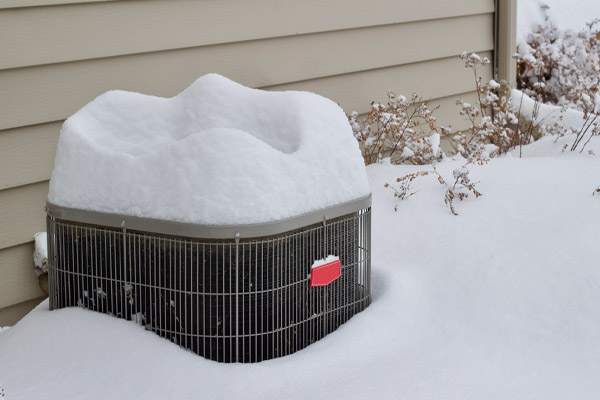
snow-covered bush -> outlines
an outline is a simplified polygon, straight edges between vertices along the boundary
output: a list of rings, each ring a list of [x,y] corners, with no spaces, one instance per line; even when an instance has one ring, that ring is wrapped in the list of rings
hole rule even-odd
[[[478,152],[484,153],[483,147],[487,144],[494,144],[496,154],[505,153],[515,147],[525,143],[529,143],[532,139],[532,129],[521,130],[519,126],[518,110],[512,103],[508,88],[501,89],[501,85],[492,79],[488,83],[484,83],[477,71],[490,64],[490,59],[482,58],[475,53],[462,52],[461,58],[465,63],[465,67],[472,70],[478,99],[475,106],[458,98],[457,103],[460,107],[460,115],[466,117],[470,124],[467,132],[459,132],[455,134],[448,130],[444,129],[444,136],[451,138],[450,142],[456,151],[467,158]]]
[[[470,164],[486,164],[492,156],[504,154],[517,147],[521,150],[523,145],[529,144],[545,135],[561,136],[573,132],[576,138],[570,150],[583,150],[592,137],[600,134],[600,122],[595,111],[600,102],[598,91],[600,72],[598,65],[599,44],[595,37],[581,33],[576,36],[565,34],[563,45],[569,41],[580,44],[574,47],[555,47],[557,32],[547,18],[546,23],[534,36],[528,50],[515,56],[519,65],[522,85],[530,87],[522,92],[513,91],[493,80],[484,82],[479,71],[490,64],[490,60],[473,53],[464,52],[461,57],[466,67],[472,70],[477,98],[476,104],[471,104],[459,98],[456,103],[460,106],[459,112],[469,123],[469,127],[464,131],[455,132],[449,127],[438,125],[429,104],[414,93],[410,99],[388,92],[388,105],[372,102],[368,115],[362,119],[353,111],[348,117],[355,136],[361,145],[366,164],[379,162],[385,157],[389,157],[392,164],[431,164],[433,169],[406,175],[397,179],[395,184],[385,184],[399,201],[414,195],[411,185],[415,179],[429,175],[437,175],[439,182],[446,187],[445,202],[452,213],[456,214],[454,199],[463,200],[470,195],[481,196],[468,176]],[[538,115],[543,101],[555,96],[552,101],[560,102],[553,92],[547,92],[547,82],[552,82],[552,87],[574,84],[576,89],[569,96],[582,109],[584,122],[575,129],[564,124],[563,116],[547,119],[548,115]],[[465,158],[465,164],[454,171],[453,177],[444,178],[436,170],[435,163],[445,157],[440,148],[440,138],[445,138],[455,153]],[[596,65],[579,69],[577,54]],[[570,64],[561,64],[561,51],[567,51]],[[588,24],[590,33],[598,21]],[[560,77],[559,73],[570,73],[572,77]]]
[[[381,161],[385,157],[392,159],[396,164],[407,163],[422,165],[441,159],[442,154],[439,148],[439,135],[427,137],[421,128],[427,128],[432,132],[436,132],[434,110],[429,108],[429,102],[413,94],[409,100],[403,96],[397,96],[391,89],[387,94],[387,104],[372,102],[371,108],[366,117],[360,118],[356,111],[352,112],[348,118],[354,134],[361,145],[366,165]]]
[[[531,97],[537,98],[542,102],[575,108],[588,113],[596,113],[596,107],[600,102],[599,86],[600,78],[600,42],[597,37],[596,31],[600,28],[600,20],[596,19],[587,24],[587,29],[577,32],[568,30],[563,32],[558,30],[551,20],[548,14],[549,6],[541,6],[544,13],[544,22],[529,34],[526,41],[519,44],[518,51],[515,55],[518,71],[518,82],[522,90]]]
[[[372,101],[371,108],[366,117],[362,118],[354,111],[348,117],[355,136],[361,145],[366,164],[378,162],[385,157],[389,157],[393,164],[407,163],[421,165],[441,160],[443,155],[439,147],[440,135],[448,140],[454,151],[467,159],[477,155],[483,155],[491,150],[497,154],[502,154],[519,145],[531,142],[533,138],[533,129],[520,129],[518,109],[512,102],[507,88],[501,89],[501,85],[492,79],[485,84],[478,71],[490,64],[489,59],[481,57],[475,53],[464,52],[461,56],[466,68],[472,69],[475,87],[478,97],[477,103],[473,105],[461,99],[456,100],[460,107],[459,114],[469,121],[469,128],[465,131],[454,132],[450,127],[437,125],[433,113],[438,107],[431,109],[429,103],[414,93],[409,100],[389,90],[387,105]]]
[[[587,29],[578,32],[558,30],[548,15],[549,6],[541,6],[545,21],[528,35],[526,42],[520,43],[516,54],[518,83],[524,93],[540,102],[576,109],[582,111],[584,122],[580,129],[574,130],[566,129],[557,123],[541,126],[541,134],[554,134],[563,135],[569,133],[575,134],[576,138],[570,147],[571,151],[578,150],[582,153],[591,137],[600,135],[600,125],[596,118],[600,110],[600,42],[596,33],[600,26],[600,20],[596,19],[587,24]]]
[[[385,157],[389,157],[391,164],[415,164],[419,165],[432,164],[431,170],[406,175],[397,179],[395,184],[386,184],[394,193],[394,197],[402,201],[414,194],[411,188],[412,182],[417,178],[429,175],[435,175],[440,183],[446,187],[445,203],[453,214],[457,214],[454,205],[454,199],[462,200],[472,194],[476,197],[481,196],[469,178],[468,164],[485,164],[492,155],[505,153],[514,147],[532,140],[531,129],[520,131],[518,113],[512,103],[507,88],[501,95],[497,94],[501,86],[493,80],[484,83],[477,70],[488,65],[490,61],[475,54],[466,52],[461,55],[466,67],[472,69],[478,98],[476,105],[472,105],[461,99],[456,100],[460,108],[459,113],[469,121],[470,125],[467,131],[454,132],[450,127],[438,126],[433,113],[437,108],[430,109],[429,102],[414,94],[408,99],[389,90],[387,105],[372,101],[371,108],[366,117],[360,118],[356,111],[347,116],[355,136],[361,145],[366,164],[378,163]],[[454,151],[465,159],[464,166],[453,171],[453,176],[444,178],[435,167],[435,163],[445,157],[440,148],[440,140],[442,136],[447,139]]]
[[[435,167],[435,163],[444,158],[440,146],[440,133],[449,134],[450,129],[436,126],[433,111],[429,106],[429,102],[413,94],[410,100],[403,96],[397,96],[393,91],[389,91],[387,104],[372,102],[370,111],[366,117],[360,119],[358,113],[354,111],[347,117],[356,138],[361,145],[366,165],[381,161],[385,156],[394,164],[413,164],[420,165],[431,164],[432,169],[406,175],[396,180],[397,185],[384,184],[386,188],[390,188],[398,200],[406,199],[414,194],[411,190],[411,184],[415,179],[432,174],[437,176],[438,182],[446,187],[444,202],[453,214],[458,215],[454,206],[454,199],[464,200],[471,192],[478,198],[481,194],[475,188],[475,184],[469,180],[467,166],[474,162],[482,162],[483,146],[470,146],[466,141],[465,135],[461,133],[454,135],[463,142],[456,145],[467,160],[463,166],[453,171],[453,185],[448,184]]]

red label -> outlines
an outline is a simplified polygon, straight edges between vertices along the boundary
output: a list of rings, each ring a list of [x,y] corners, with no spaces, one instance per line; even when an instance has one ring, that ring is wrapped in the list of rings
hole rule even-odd
[[[341,263],[339,259],[314,268],[313,268],[311,272],[311,280],[310,287],[326,286],[333,282],[341,276]]]

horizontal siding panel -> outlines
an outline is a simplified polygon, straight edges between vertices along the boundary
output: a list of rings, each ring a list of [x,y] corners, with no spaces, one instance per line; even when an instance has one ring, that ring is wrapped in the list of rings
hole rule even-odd
[[[266,89],[275,90],[304,90],[314,92],[336,101],[347,112],[356,111],[360,113],[368,111],[371,100],[385,100],[387,91],[391,89],[397,93],[409,95],[414,92],[425,99],[433,99],[451,96],[457,93],[466,93],[475,87],[472,71],[464,67],[464,63],[457,57],[451,57],[442,59],[374,70],[273,86]],[[486,68],[480,72],[484,80],[488,80],[492,78],[491,68]],[[482,52],[481,56],[492,56],[487,52]]]
[[[103,92],[113,89],[136,91],[166,97],[175,95],[198,77],[208,72],[218,72],[248,86],[260,87],[409,63],[458,55],[464,50],[473,51],[491,50],[493,46],[490,15],[475,16],[330,33],[238,43],[233,44],[67,63],[0,71],[0,84],[4,95],[0,97],[0,130],[64,119]],[[416,36],[423,36],[423,45],[416,49],[413,43]],[[445,33],[439,37],[431,35],[432,31]],[[473,29],[480,31],[480,35],[469,35]]]
[[[179,1],[125,1],[8,9],[0,10],[0,55],[0,69],[163,50],[319,32],[486,13],[494,13],[494,0],[468,0],[452,1],[426,0],[417,1],[379,0],[364,1],[358,0],[302,0],[227,0]]]
[[[45,295],[39,287],[38,281],[33,268],[33,256],[34,246],[32,241],[24,244],[0,250],[0,282],[0,309]]]
[[[46,230],[45,223],[45,214],[43,210],[48,191],[48,182],[44,181],[38,183],[7,189],[0,191],[0,221],[2,221],[0,232],[0,249],[9,247],[29,242],[33,239],[33,235],[37,232]]]
[[[45,6],[65,4],[89,3],[92,2],[117,1],[120,0],[0,0],[0,9],[7,8],[33,7],[40,6]]]
[[[20,303],[4,308],[0,309],[0,326],[11,326],[15,324],[22,318],[43,301],[46,297],[45,295],[44,297],[40,297]]]
[[[464,93],[454,94],[450,96],[433,100],[431,102],[431,108],[438,106],[440,107],[434,113],[438,126],[451,127],[453,131],[464,131],[470,127],[470,121],[466,117],[459,115],[461,108],[456,104],[456,100],[460,98],[471,104],[477,104],[477,92],[474,90]]]
[[[0,132],[0,190],[41,181],[49,179],[53,167],[54,155],[62,122],[52,122],[54,123],[43,124],[7,130]]]

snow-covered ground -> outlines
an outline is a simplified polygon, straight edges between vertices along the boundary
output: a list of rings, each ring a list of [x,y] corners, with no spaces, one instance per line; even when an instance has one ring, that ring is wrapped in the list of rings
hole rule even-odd
[[[418,193],[401,203],[394,213],[395,198],[383,185],[422,167],[376,164],[366,168],[373,193],[373,304],[326,338],[291,356],[252,365],[226,365],[208,361],[186,351],[135,324],[82,309],[48,310],[46,301],[12,328],[0,333],[0,380],[8,399],[104,399],[108,398],[179,399],[213,398],[276,399],[368,399],[387,398],[420,399],[600,399],[600,212],[600,197],[591,194],[600,183],[600,156],[561,152],[562,144],[573,139],[565,136],[556,144],[549,138],[526,147],[523,159],[508,155],[480,167],[471,167],[471,176],[484,196],[457,203],[458,216],[453,216],[443,204],[443,187],[432,177],[421,178],[413,184]],[[448,176],[460,161],[444,161],[437,170]],[[600,155],[600,141],[596,140],[589,147]]]
[[[550,7],[548,11],[549,16],[558,29],[562,31],[570,29],[576,31],[586,29],[586,24],[596,18],[600,18],[600,3],[596,0],[517,0],[517,38],[518,42],[524,41],[529,33],[538,25],[543,22],[544,17],[540,9],[540,5],[546,5]]]
[[[521,117],[528,121],[535,117],[535,123],[539,125],[547,125],[558,124],[572,132],[577,132],[586,126],[586,120],[583,112],[572,108],[565,108],[564,110],[559,106],[541,103],[536,104],[534,100],[519,90],[513,89],[510,93],[511,100],[514,107],[518,110]],[[534,108],[537,108],[536,112],[534,114]]]

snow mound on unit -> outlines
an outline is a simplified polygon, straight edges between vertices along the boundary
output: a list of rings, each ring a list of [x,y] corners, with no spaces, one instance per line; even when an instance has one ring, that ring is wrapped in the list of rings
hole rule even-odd
[[[214,73],[200,78],[174,98],[164,98],[123,91],[109,91],[85,106],[65,121],[61,131],[48,198],[49,202],[64,207],[183,222],[220,225],[257,223],[280,220],[368,196],[370,191],[360,150],[342,109],[332,101],[309,92],[271,92],[248,88]]]

